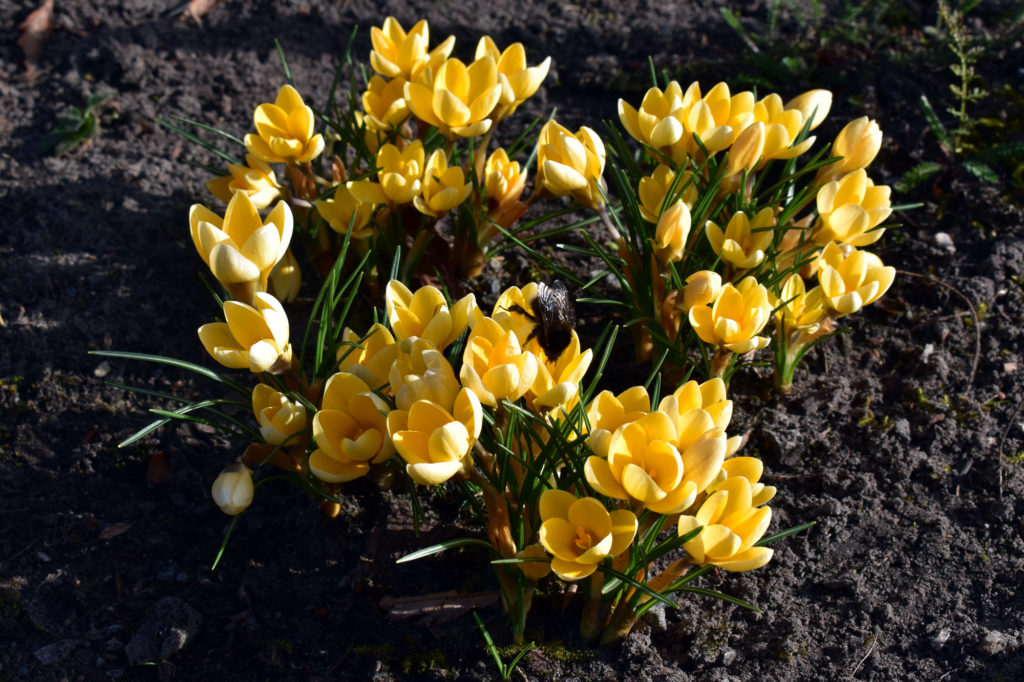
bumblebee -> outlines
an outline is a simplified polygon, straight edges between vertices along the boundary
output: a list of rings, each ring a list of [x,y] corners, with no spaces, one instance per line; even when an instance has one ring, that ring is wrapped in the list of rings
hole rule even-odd
[[[571,342],[575,321],[574,303],[564,283],[555,279],[550,286],[539,282],[536,296],[529,302],[534,314],[530,313],[517,304],[510,307],[509,311],[523,314],[536,324],[526,340],[535,339],[550,361],[556,360]]]

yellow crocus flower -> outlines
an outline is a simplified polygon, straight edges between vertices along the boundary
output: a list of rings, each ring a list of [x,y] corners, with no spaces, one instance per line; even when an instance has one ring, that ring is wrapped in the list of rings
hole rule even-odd
[[[391,333],[383,324],[375,323],[363,337],[359,335],[349,328],[343,330],[341,347],[337,350],[338,370],[355,375],[374,390],[382,390],[388,386],[390,369],[400,350]]]
[[[538,371],[539,361],[533,353],[523,351],[514,332],[505,329],[491,318],[484,317],[474,325],[469,335],[463,357],[463,363],[460,374],[462,385],[474,391],[482,404],[494,407],[502,400],[517,401],[532,387]]]
[[[293,230],[293,220],[291,211],[285,202],[279,202],[264,221],[246,193],[237,191],[229,202],[223,218],[199,204],[192,205],[189,215],[191,237],[198,252],[219,282],[238,300],[251,301],[254,292],[266,292],[269,274],[287,252]]]
[[[819,324],[826,312],[825,296],[821,287],[815,287],[808,293],[804,280],[795,272],[785,281],[778,296],[770,295],[770,299],[775,309],[776,324],[785,329],[787,334],[796,331],[802,331],[812,335],[818,330]]]
[[[309,470],[321,480],[331,483],[339,483],[352,480],[368,473],[370,463],[382,461],[392,456],[394,450],[387,428],[388,405],[379,397],[373,393],[367,384],[354,375],[342,372],[330,377],[325,385],[321,408],[313,418],[313,437],[318,447],[309,457]]]
[[[691,216],[689,208],[681,198],[663,212],[658,220],[652,245],[656,257],[663,263],[677,262],[681,261],[684,255],[691,226]]]
[[[493,121],[490,117],[501,96],[502,88],[494,60],[486,56],[467,66],[455,57],[446,61],[435,71],[427,70],[418,81],[410,82],[405,85],[405,97],[413,114],[423,122],[436,128],[448,139],[476,137],[489,131]]]
[[[291,400],[284,394],[262,383],[255,386],[252,395],[252,405],[253,411],[260,425],[260,431],[264,441],[272,445],[280,445],[291,436],[306,430],[308,426],[308,418],[306,409],[300,402]]]
[[[376,205],[372,203],[365,203],[356,198],[348,185],[340,184],[335,187],[334,191],[329,197],[315,201],[314,204],[319,214],[335,232],[344,235],[351,229],[353,240],[367,239],[375,233],[371,225],[371,221]]]
[[[473,445],[479,436],[483,421],[482,408],[474,392],[463,387],[450,405],[439,404],[429,400],[418,400],[411,405],[408,410],[398,409],[391,411],[387,419],[388,431],[397,452],[407,464],[406,471],[415,482],[422,485],[437,485],[446,481],[466,467],[472,466],[472,458],[468,456]]]
[[[695,306],[688,311],[690,324],[702,340],[710,344],[723,347],[737,354],[741,354],[764,347],[770,342],[767,337],[758,336],[770,318],[772,309],[765,287],[757,283],[755,277],[746,277],[735,287],[730,283],[726,283],[712,306]]]
[[[498,148],[487,159],[484,170],[484,183],[489,210],[493,212],[506,205],[519,200],[525,186],[526,175],[517,161],[510,161],[504,148]]]
[[[755,543],[763,536],[771,522],[771,508],[753,506],[752,488],[748,480],[741,476],[729,478],[718,486],[717,490],[706,499],[694,516],[684,515],[679,518],[677,529],[678,535],[682,536],[702,526],[701,533],[683,545],[698,566],[711,564],[728,571],[748,571],[764,566],[772,558],[773,550],[766,547],[754,547]]]
[[[228,203],[236,192],[243,192],[247,194],[257,210],[263,210],[281,196],[282,189],[276,178],[274,171],[268,164],[251,154],[246,154],[246,165],[228,164],[229,175],[214,178],[207,183],[208,190],[221,201]]]
[[[422,213],[436,218],[459,205],[468,198],[472,190],[472,183],[466,181],[462,169],[458,166],[449,166],[445,150],[438,149],[431,155],[426,164],[421,185],[421,194],[413,199],[416,209]]]
[[[816,185],[825,183],[857,170],[866,168],[880,151],[883,135],[877,122],[866,117],[861,117],[847,124],[835,139],[832,149],[832,157],[843,157],[820,169],[815,178]]]
[[[811,240],[820,247],[831,241],[857,247],[867,246],[879,240],[885,229],[875,229],[891,214],[890,187],[883,185],[877,186],[868,178],[865,170],[859,169],[845,175],[837,181],[828,182],[820,188],[817,194],[817,208],[819,215],[812,232]]]
[[[726,262],[739,269],[744,270],[756,267],[765,259],[767,249],[771,246],[774,234],[772,228],[775,222],[774,209],[767,207],[757,213],[752,220],[742,211],[737,211],[730,219],[724,230],[711,220],[705,224],[705,233],[714,251]]]
[[[421,193],[425,154],[421,140],[415,140],[400,151],[395,145],[389,143],[381,146],[376,155],[377,175],[378,183],[368,179],[348,182],[346,187],[358,202],[371,205],[388,203],[393,206],[410,203]]]
[[[425,338],[442,351],[482,316],[474,294],[468,294],[449,308],[448,304],[440,290],[428,285],[422,287],[414,294],[398,280],[391,280],[386,289],[385,299],[388,319],[398,341],[416,336]]]
[[[373,47],[370,56],[370,64],[376,72],[389,79],[401,77],[407,80],[415,80],[428,68],[436,67],[446,59],[454,47],[454,36],[449,36],[435,49],[428,52],[429,38],[429,26],[425,19],[418,21],[407,33],[393,16],[388,16],[381,27],[371,27],[371,40]]]
[[[670,167],[660,163],[650,176],[643,176],[638,185],[639,206],[642,217],[647,221],[653,223],[658,223],[669,192],[675,182],[676,174]],[[688,208],[692,209],[698,197],[698,189],[691,172],[686,171],[684,177],[678,184],[676,191],[682,193],[677,197],[684,202]]]
[[[837,313],[837,317],[854,313],[881,297],[891,285],[895,277],[895,268],[884,265],[877,255],[850,247],[846,254],[835,242],[830,242],[822,251],[818,261],[818,277],[821,288],[829,307]]]
[[[312,109],[306,105],[294,87],[286,84],[280,88],[274,103],[265,103],[258,106],[254,114],[254,123],[258,134],[246,134],[244,141],[247,150],[259,159],[268,162],[305,163],[317,157],[323,151],[325,144],[322,134],[314,134],[315,120]]]
[[[687,313],[696,306],[706,306],[718,298],[722,288],[722,278],[718,273],[708,270],[703,270],[694,273],[687,277],[685,285],[682,290],[682,301],[677,303],[681,310]]]
[[[404,96],[404,88],[407,80],[401,76],[386,80],[379,76],[373,76],[361,98],[364,111],[364,120],[367,126],[384,133],[399,127],[410,116],[410,110]]]
[[[619,509],[609,512],[598,499],[589,497],[577,498],[568,491],[553,489],[544,492],[539,500],[542,523],[539,533],[540,542],[553,557],[550,569],[563,580],[574,581],[590,576],[606,558],[617,556],[626,550],[632,542],[638,529],[638,520],[633,512]]]
[[[584,206],[597,209],[604,204],[602,192],[603,184],[602,176],[605,163],[605,147],[599,136],[592,129],[582,126],[575,135],[551,119],[542,129],[538,142],[538,167],[537,184],[555,196],[571,195]]]
[[[240,461],[226,467],[215,480],[211,488],[211,498],[225,514],[233,516],[240,514],[251,505],[254,495],[254,487],[251,470],[246,467]]]
[[[287,316],[281,304],[272,296],[263,292],[255,294],[255,307],[236,301],[225,301],[223,310],[226,322],[206,324],[199,328],[198,333],[203,346],[217,362],[229,368],[238,369],[246,368],[255,373],[267,372],[280,373],[288,369],[292,358],[292,348],[289,342],[289,326]]]
[[[517,41],[501,52],[490,36],[483,36],[478,43],[475,54],[475,60],[487,56],[493,59],[496,64],[499,80],[502,86],[502,93],[499,104],[492,115],[492,119],[497,122],[513,114],[520,104],[536,92],[549,71],[551,58],[547,57],[540,65],[532,67],[527,67],[525,47]]]
[[[622,392],[617,396],[606,390],[595,396],[587,407],[587,419],[590,425],[590,431],[585,442],[597,456],[607,458],[611,434],[622,426],[635,421],[651,411],[650,397],[643,386],[636,386]]]

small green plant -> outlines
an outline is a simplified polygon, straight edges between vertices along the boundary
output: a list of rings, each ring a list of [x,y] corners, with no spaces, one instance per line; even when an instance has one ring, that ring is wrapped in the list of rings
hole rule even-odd
[[[88,98],[85,107],[68,107],[57,116],[57,126],[43,137],[39,146],[40,153],[54,153],[59,156],[91,141],[99,131],[101,108],[117,94],[112,91],[92,95]]]
[[[509,680],[518,663],[535,647],[532,642],[521,647],[519,651],[511,660],[508,664],[504,663],[500,652],[496,646],[489,632],[477,612],[473,610],[472,615],[484,639],[487,648],[495,662],[502,680]]]
[[[1005,40],[1018,31],[1016,25],[1011,25],[994,38],[975,33],[967,27],[963,17],[979,3],[975,1],[966,3],[957,10],[944,1],[939,3],[937,26],[927,28],[927,32],[939,38],[953,58],[949,68],[954,80],[949,85],[954,101],[944,110],[951,118],[944,122],[927,96],[921,93],[920,103],[927,125],[936,138],[943,155],[941,161],[925,160],[912,168],[894,185],[898,191],[906,192],[944,170],[951,171],[961,168],[982,182],[989,184],[999,183],[1000,177],[993,166],[998,162],[1014,163],[1024,151],[1024,143],[1008,140],[1012,122],[984,116],[977,106],[993,94],[983,86],[983,80],[976,67],[991,46],[1001,38]],[[1001,99],[1012,101],[1016,94],[1011,88],[997,92]],[[1017,165],[1010,175],[1016,176],[1021,165]],[[997,108],[1012,110],[1005,102]]]

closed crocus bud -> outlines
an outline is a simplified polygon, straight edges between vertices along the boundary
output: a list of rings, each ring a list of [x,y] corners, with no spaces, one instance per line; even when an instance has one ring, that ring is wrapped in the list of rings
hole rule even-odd
[[[494,59],[486,56],[467,66],[456,58],[449,59],[434,71],[426,71],[419,80],[405,84],[405,97],[413,114],[424,123],[435,127],[448,139],[474,137],[482,135],[489,131],[493,122],[490,116],[503,93]]]
[[[301,287],[301,271],[298,261],[289,249],[271,272],[268,281],[268,290],[271,295],[283,302],[291,302],[297,297]]]
[[[472,184],[466,181],[461,166],[449,166],[445,151],[439,149],[432,154],[426,163],[421,188],[421,195],[414,198],[413,203],[419,212],[436,218],[459,205],[468,198],[472,190]]]
[[[291,400],[284,394],[265,384],[259,384],[253,389],[252,400],[253,411],[260,425],[260,432],[266,442],[272,445],[280,445],[296,434],[305,431],[308,425],[307,409],[300,402]]]
[[[686,312],[696,306],[705,306],[713,302],[720,294],[722,287],[722,278],[718,273],[708,270],[702,270],[694,273],[687,277],[686,284],[682,290],[681,309]],[[680,305],[680,299],[677,298],[677,305]]]
[[[449,37],[433,50],[428,52],[429,40],[429,27],[426,20],[420,20],[407,33],[393,16],[388,16],[381,27],[371,27],[371,40],[373,47],[370,56],[370,64],[376,72],[387,78],[403,77],[407,80],[415,80],[428,68],[437,67],[446,59],[453,49],[455,40],[453,36]]]
[[[254,495],[254,486],[251,471],[240,462],[236,462],[226,467],[215,480],[211,489],[211,495],[214,501],[225,514],[233,516],[238,515],[251,505]]]
[[[499,104],[492,115],[493,120],[497,122],[511,115],[523,101],[536,93],[549,70],[551,58],[547,57],[542,63],[534,67],[527,67],[525,49],[521,42],[513,43],[502,53],[488,35],[479,40],[474,59],[480,59],[488,55],[496,63],[499,80],[502,86],[502,93]]]
[[[374,234],[374,229],[370,224],[376,205],[372,203],[365,203],[356,198],[347,185],[338,185],[331,196],[325,199],[314,201],[317,211],[333,230],[344,236],[351,228],[353,240],[367,239]]]
[[[640,213],[647,222],[658,223],[669,192],[676,186],[676,192],[682,191],[681,196],[676,194],[691,210],[698,197],[698,189],[691,172],[687,171],[677,185],[676,181],[676,175],[670,167],[660,163],[651,175],[642,177],[638,185],[638,196],[640,200]]]
[[[602,175],[605,163],[605,147],[599,136],[590,128],[583,126],[574,135],[552,119],[543,127],[538,140],[538,184],[554,196],[571,195],[584,206],[597,209],[604,204]]]
[[[483,404],[494,407],[502,400],[515,401],[522,397],[533,384],[538,371],[539,361],[532,353],[523,351],[514,332],[504,329],[491,318],[484,317],[474,325],[466,344],[460,376],[463,385],[473,391]]]
[[[214,275],[236,300],[252,302],[254,293],[267,291],[268,278],[272,270],[285,255],[293,232],[293,220],[291,211],[285,202],[279,202],[264,222],[246,192],[236,192],[229,202],[223,218],[199,204],[192,205],[189,215],[191,237],[197,250]]]
[[[386,80],[378,76],[373,76],[368,85],[368,89],[362,94],[362,102],[365,114],[364,118],[366,125],[378,131],[386,133],[399,127],[410,115],[410,110],[404,96],[404,88],[407,80],[401,76]]]
[[[212,194],[226,203],[230,201],[235,191],[247,194],[256,209],[263,210],[281,196],[281,188],[271,167],[251,154],[246,154],[246,165],[228,164],[229,174],[209,181],[206,186]]]
[[[880,150],[883,136],[877,122],[866,117],[860,117],[846,125],[836,138],[832,148],[832,156],[843,158],[820,169],[815,179],[815,184],[821,184],[868,166]]]
[[[281,373],[289,369],[292,358],[292,348],[289,342],[289,326],[287,316],[281,304],[271,295],[258,292],[255,296],[256,308],[236,301],[226,301],[222,309],[227,322],[206,324],[199,328],[198,333],[201,341],[209,354],[219,363],[234,370],[248,368],[253,373],[269,372]]]
[[[680,199],[663,212],[657,224],[653,246],[657,258],[664,263],[679,262],[684,254],[691,226],[691,216],[689,207]]]
[[[300,94],[289,84],[281,87],[273,104],[265,103],[258,106],[254,114],[254,123],[258,134],[247,134],[244,140],[247,150],[256,157],[268,162],[305,163],[317,157],[323,151],[325,144],[322,134],[315,133],[315,119],[312,109],[304,103]]]
[[[811,119],[810,128],[812,130],[818,127],[825,119],[830,111],[833,99],[831,91],[823,89],[815,89],[803,93],[795,97],[785,104],[785,109],[789,110],[794,109],[799,111],[804,121]]]
[[[717,490],[708,497],[694,516],[682,515],[678,522],[678,535],[683,536],[698,528],[703,528],[696,537],[685,543],[684,547],[697,565],[711,564],[725,570],[737,572],[752,570],[766,565],[774,553],[771,548],[754,546],[762,537],[770,524],[771,518],[771,508],[753,506],[752,488],[748,480],[740,475],[728,479],[719,485]]]
[[[745,171],[749,172],[754,170],[760,162],[765,145],[765,125],[760,121],[756,121],[742,131],[730,149],[727,156],[727,166],[725,175],[728,177]]]
[[[734,353],[741,354],[765,347],[770,342],[767,337],[758,336],[770,318],[772,310],[765,287],[757,283],[755,277],[746,277],[735,287],[730,283],[726,284],[712,306],[695,306],[688,311],[691,326],[701,339],[707,343],[725,348]]]
[[[489,210],[493,211],[509,203],[518,201],[525,186],[526,174],[522,171],[518,162],[509,160],[506,152],[502,147],[492,153],[487,159],[484,171],[484,182]]]
[[[401,151],[393,144],[384,144],[377,153],[376,159],[378,182],[363,180],[349,182],[346,186],[356,200],[364,204],[385,204],[398,205],[410,203],[420,194],[424,167],[425,153],[421,140],[415,140]]]
[[[744,270],[756,267],[765,259],[765,250],[769,248],[773,240],[774,210],[770,207],[766,207],[757,213],[752,220],[742,211],[737,211],[732,217],[724,230],[711,220],[706,223],[705,233],[713,249],[722,259],[736,268]]]
[[[828,182],[819,189],[817,196],[817,206],[819,217],[814,226],[811,237],[815,244],[822,246],[831,241],[858,247],[867,246],[879,240],[885,229],[876,229],[892,212],[890,200],[891,191],[889,186],[876,186],[867,176],[866,171],[860,169],[845,175],[837,181]]]
[[[341,372],[330,377],[325,386],[321,408],[313,418],[313,436],[318,448],[309,456],[309,469],[319,479],[332,484],[353,480],[368,473],[371,462],[379,462],[391,457],[394,452],[386,424],[389,407],[382,399],[373,393],[368,385],[354,375]]]
[[[424,337],[442,351],[482,316],[473,294],[469,294],[458,301],[450,308],[441,291],[435,287],[428,285],[422,287],[414,294],[398,280],[391,280],[387,286],[385,297],[388,319],[397,339],[401,340],[413,337]]]
[[[606,558],[618,556],[628,548],[636,534],[639,522],[632,511],[619,509],[609,512],[598,499],[589,497],[577,498],[568,491],[553,489],[544,492],[539,500],[542,523],[539,533],[540,542],[553,557],[550,568],[561,580],[574,581],[590,576]]]
[[[884,265],[878,256],[868,252],[850,248],[847,256],[836,243],[832,242],[823,249],[818,261],[818,277],[821,288],[829,307],[837,313],[837,317],[854,313],[864,306],[874,302],[886,292],[895,278],[895,268]]]
[[[414,482],[423,485],[439,485],[472,464],[467,456],[480,433],[483,421],[482,408],[475,394],[463,387],[453,402],[450,409],[429,400],[417,400],[407,410],[399,409],[391,411],[387,419],[388,430],[397,452],[407,464],[406,471]]]

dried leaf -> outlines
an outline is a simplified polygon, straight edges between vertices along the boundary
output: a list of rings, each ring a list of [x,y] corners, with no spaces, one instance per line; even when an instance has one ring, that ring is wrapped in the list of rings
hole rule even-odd
[[[175,470],[168,457],[165,452],[161,450],[156,452],[151,458],[145,477],[147,482],[158,484],[168,481],[174,474]]]
[[[53,0],[45,0],[45,2],[32,12],[28,16],[17,28],[22,32],[16,43],[23,50],[25,57],[25,67],[30,78],[34,75],[36,64],[40,55],[43,44],[53,27]]]
[[[101,540],[109,540],[126,532],[131,528],[133,524],[124,522],[118,522],[107,527],[99,534],[98,539]]]
[[[200,18],[228,0],[190,0],[188,5],[183,14],[184,17],[189,17],[198,24],[200,23]]]

